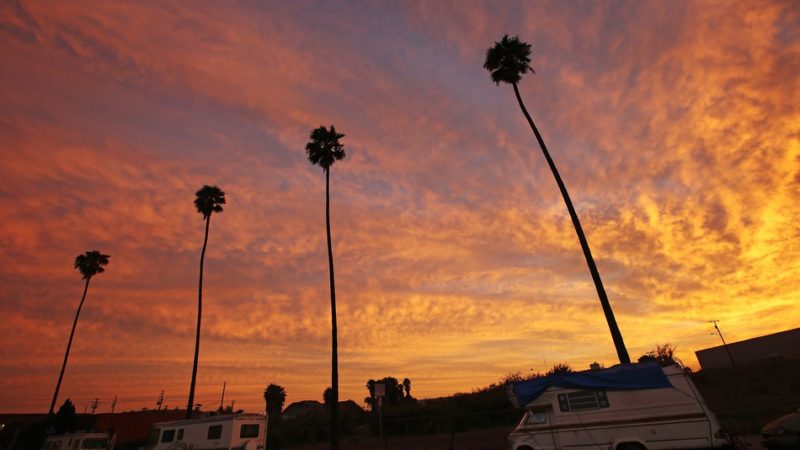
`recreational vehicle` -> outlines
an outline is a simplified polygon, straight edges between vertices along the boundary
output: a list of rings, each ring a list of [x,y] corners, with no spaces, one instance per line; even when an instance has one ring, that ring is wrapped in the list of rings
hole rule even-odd
[[[211,449],[220,450],[224,449],[251,450],[261,450],[265,449],[266,416],[258,414],[234,414],[209,416],[200,418],[158,423],[153,425],[147,450],[198,450]]]
[[[679,366],[661,366],[650,363],[619,365],[606,369],[561,374],[509,384],[509,397],[514,405],[525,408],[525,414],[517,427],[509,436],[510,450],[602,449],[607,450],[652,450],[720,447],[729,444],[714,414],[709,410],[693,383]]]
[[[114,436],[107,433],[79,432],[56,435],[52,435],[47,437],[43,446],[43,450],[95,450],[99,449],[106,450],[111,450],[114,446]]]

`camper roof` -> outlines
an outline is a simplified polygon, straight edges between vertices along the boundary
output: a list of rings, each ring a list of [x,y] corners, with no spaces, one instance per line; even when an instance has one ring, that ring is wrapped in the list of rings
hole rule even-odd
[[[213,415],[199,418],[186,419],[175,421],[156,423],[152,426],[161,428],[166,427],[170,427],[184,425],[208,423],[215,423],[231,421],[236,419],[253,420],[259,420],[265,417],[263,414],[246,413],[242,414]]]
[[[620,364],[607,369],[591,370],[577,372],[561,373],[525,381],[511,383],[507,386],[509,398],[514,405],[519,408],[528,404],[539,396],[551,386],[565,388],[617,390],[631,390],[661,388],[667,388],[672,386],[661,367],[653,362],[643,364]]]

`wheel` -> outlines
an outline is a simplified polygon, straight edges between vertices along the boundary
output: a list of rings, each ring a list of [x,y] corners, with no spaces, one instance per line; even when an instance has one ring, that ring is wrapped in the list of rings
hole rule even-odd
[[[616,448],[616,450],[647,450],[643,445],[636,442],[627,442],[625,443],[620,443]]]

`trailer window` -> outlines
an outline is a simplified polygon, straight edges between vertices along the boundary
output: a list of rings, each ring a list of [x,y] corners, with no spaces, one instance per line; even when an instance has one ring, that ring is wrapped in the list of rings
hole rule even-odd
[[[169,430],[165,430],[162,434],[161,442],[164,443],[168,443],[173,441],[175,436],[175,431],[176,430],[173,429]]]
[[[81,444],[81,449],[105,449],[109,446],[106,438],[85,438]]]
[[[249,438],[258,437],[259,429],[259,424],[242,424],[240,432],[240,438]]]
[[[605,408],[609,407],[607,396],[605,391],[579,391],[570,393],[558,395],[559,406],[561,411],[581,410]]]
[[[209,426],[207,437],[208,440],[213,440],[218,439],[221,437],[222,431],[222,425],[211,425],[213,426]]]
[[[536,425],[545,424],[547,421],[547,412],[544,410],[529,410],[526,415],[525,420],[525,424],[530,425]]]

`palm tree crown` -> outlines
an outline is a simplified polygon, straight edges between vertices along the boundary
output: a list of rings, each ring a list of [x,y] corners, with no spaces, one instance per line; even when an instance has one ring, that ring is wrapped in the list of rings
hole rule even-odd
[[[334,162],[345,158],[346,154],[344,147],[338,140],[346,135],[335,132],[335,128],[332,124],[329,131],[324,125],[314,129],[310,134],[311,141],[306,144],[307,157],[312,164],[321,166],[326,172]]]
[[[103,254],[96,250],[88,251],[81,255],[78,255],[75,260],[74,267],[80,271],[83,279],[88,279],[97,274],[105,271],[104,267],[109,263],[110,256]]]
[[[522,41],[516,36],[510,38],[505,34],[500,41],[496,42],[494,46],[488,49],[486,53],[486,59],[483,67],[490,71],[492,80],[498,85],[502,82],[513,84],[517,83],[521,80],[521,76],[529,70],[533,73],[535,73],[530,64],[531,45]]]
[[[213,212],[222,213],[223,209],[221,205],[226,203],[225,194],[219,187],[204,185],[201,189],[196,192],[196,198],[194,201],[197,211],[202,214],[204,219],[208,218]]]

